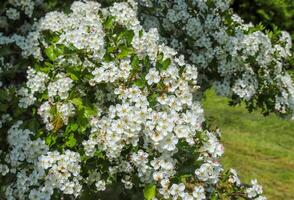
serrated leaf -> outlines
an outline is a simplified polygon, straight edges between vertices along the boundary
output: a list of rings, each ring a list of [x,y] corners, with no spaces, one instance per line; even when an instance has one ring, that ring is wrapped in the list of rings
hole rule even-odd
[[[147,184],[149,185],[145,186],[144,191],[144,198],[147,200],[151,200],[155,197],[156,193],[156,186],[153,184]]]

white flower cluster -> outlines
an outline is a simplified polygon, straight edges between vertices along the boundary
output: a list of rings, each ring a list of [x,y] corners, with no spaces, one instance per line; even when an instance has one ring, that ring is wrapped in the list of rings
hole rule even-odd
[[[61,116],[63,122],[66,126],[68,123],[68,121],[70,117],[74,116],[75,112],[75,108],[73,104],[69,103],[64,103],[62,104],[57,104],[57,110],[58,112]]]
[[[4,176],[8,174],[10,170],[9,171],[9,166],[3,162],[0,161],[1,162],[0,165],[0,177],[1,175]],[[0,155],[2,158],[4,154],[5,155],[3,151],[1,149],[0,151]]]
[[[282,113],[287,113],[287,112],[290,107],[291,111],[294,107],[294,85],[292,84],[292,80],[290,76],[290,75],[287,74],[283,76],[277,76],[276,80],[282,87],[281,94],[280,96],[276,96],[275,109]],[[292,119],[294,119],[294,116],[292,116]]]
[[[253,73],[250,73],[248,72],[241,75],[243,76],[239,79],[237,79],[232,89],[233,92],[243,99],[248,100],[250,100],[255,94],[257,90],[258,86],[258,82]]]
[[[2,128],[4,124],[10,121],[12,121],[12,117],[8,114],[4,114],[1,116],[0,123],[0,128]]]
[[[62,74],[59,74],[56,76],[57,80],[53,82],[50,82],[48,86],[48,94],[49,98],[53,98],[57,96],[62,100],[66,99],[68,96],[71,89],[73,85],[73,81],[68,77]]]
[[[39,138],[35,140],[30,139],[34,136],[34,133],[27,129],[21,129],[22,122],[18,120],[8,131],[8,137],[7,139],[9,144],[10,150],[9,154],[6,155],[5,161],[9,167],[9,172],[15,174],[16,181],[7,187],[6,193],[7,199],[18,199],[24,196],[28,192],[30,191],[30,186],[36,185],[39,186],[38,180],[44,175],[44,171],[36,166],[38,162],[38,157],[46,153],[49,149],[43,140]],[[22,168],[22,164],[26,163],[27,168]]]
[[[28,17],[31,17],[32,16],[35,5],[35,1],[31,0],[8,0],[9,4],[13,6],[18,8],[19,10],[24,12]]]
[[[137,53],[140,57],[144,56],[147,51],[148,56],[153,60],[156,59],[157,53],[159,48],[157,43],[159,38],[159,36],[157,30],[158,29],[150,29],[148,32],[148,34],[144,34],[141,38],[139,35],[140,34],[136,34],[132,42],[133,47],[135,48]]]
[[[12,24],[14,24],[13,21],[19,20],[23,19],[22,15],[26,15],[27,18],[32,18],[33,16],[33,12],[34,10],[37,5],[43,3],[42,1],[38,0],[39,1],[29,0],[8,0],[8,1],[1,3],[4,5],[0,8],[5,8],[5,9],[1,11],[0,20],[0,27],[6,30],[7,30],[13,26],[15,25],[9,26]],[[23,30],[20,30],[30,23],[28,23],[25,19],[23,26],[20,27],[19,31],[25,33],[27,32]]]
[[[157,31],[154,27],[158,28],[163,40],[174,48],[183,53],[187,59],[201,69],[199,79],[206,80],[202,83],[207,89],[207,84],[214,85],[219,95],[231,96],[236,95],[247,102],[252,101],[258,96],[266,93],[266,88],[278,87],[277,91],[269,96],[278,106],[282,100],[285,109],[281,109],[277,106],[271,109],[279,113],[286,114],[294,114],[293,100],[291,87],[284,90],[283,84],[276,80],[278,76],[288,76],[283,67],[284,60],[291,55],[292,44],[290,35],[286,32],[282,32],[278,42],[272,43],[269,37],[261,31],[249,32],[253,25],[244,23],[240,17],[230,12],[228,0],[214,0],[209,3],[202,0],[196,0],[190,3],[185,0],[168,1],[164,0],[139,1],[131,1],[131,7],[127,2],[115,3],[112,7],[102,10],[103,16],[110,12],[115,17],[115,21],[133,30],[140,29],[140,23],[136,16],[137,9],[144,27],[155,33]],[[105,53],[101,17],[97,14],[101,5],[89,1],[86,6],[81,2],[74,2],[71,8],[73,12],[68,15],[58,12],[51,12],[33,26],[32,31],[26,36],[14,35],[10,37],[0,36],[0,44],[16,43],[22,50],[22,55],[26,57],[32,55],[38,59],[42,59],[41,49],[38,45],[41,31],[50,30],[61,33],[59,43],[70,44],[81,50],[92,53],[90,57],[101,58]],[[137,40],[138,33],[133,41],[139,55],[139,49],[149,48],[149,56],[156,56],[155,42],[159,34],[148,34],[144,36],[153,37]],[[31,0],[16,1],[11,0],[10,4],[25,10],[34,6]],[[151,13],[145,6],[154,8]],[[231,20],[227,20],[225,16],[231,16]],[[11,8],[8,13],[15,13],[10,10],[15,8]],[[290,97],[285,99],[285,94]]]
[[[9,144],[11,148],[10,154],[8,156],[10,165],[13,167],[16,167],[21,164],[21,162],[25,161],[29,163],[35,163],[37,158],[48,151],[48,148],[44,141],[40,139],[35,140],[31,140],[31,136],[35,135],[34,134],[34,133],[27,129],[23,130],[19,127],[22,123],[23,122],[19,121],[10,128],[8,132],[8,137],[7,139]]]
[[[120,24],[125,26],[130,29],[140,29],[140,23],[137,17],[137,12],[134,8],[130,7],[130,4],[123,2],[121,3],[114,3],[111,7],[107,8],[109,9],[104,11],[106,15],[111,14],[111,16],[115,17],[115,21]]]
[[[224,148],[222,144],[219,141],[217,137],[216,133],[211,133],[213,132],[205,131],[207,139],[206,141],[203,145],[200,150],[202,153],[204,159],[208,157],[217,158],[221,157],[224,152]],[[208,154],[210,155],[207,155]]]
[[[44,184],[52,187],[51,190],[56,189],[60,189],[65,194],[72,194],[76,197],[78,196],[82,188],[81,184],[79,183],[82,178],[80,175],[80,156],[77,152],[73,152],[69,150],[65,150],[64,154],[60,154],[60,153],[56,151],[52,152],[49,152],[45,155],[40,156],[38,164],[42,168],[48,171],[48,175],[46,175]]]
[[[20,14],[17,10],[13,8],[8,8],[10,9],[6,10],[6,15],[9,19],[16,20],[20,18]]]
[[[57,119],[58,121],[59,117],[61,119],[63,124],[65,125],[69,124],[68,123],[69,118],[75,115],[75,108],[73,104],[64,102],[65,103],[59,102],[60,103],[55,103],[47,101],[46,101],[39,107],[38,112],[38,113],[41,117],[45,125],[47,130],[50,131],[54,129],[54,120]],[[56,116],[53,115],[52,110],[55,106],[56,108],[57,113],[55,114]]]
[[[26,36],[23,36],[15,34],[10,38],[10,43],[15,43],[20,49],[21,47],[22,53],[21,51],[22,56],[26,58],[30,56],[31,55],[33,55],[40,58],[40,59],[42,58],[41,54],[41,50],[39,47],[39,43],[38,38],[40,37],[40,33],[37,31],[31,31],[33,32],[29,32]],[[35,24],[33,25],[36,25],[32,27],[34,27],[37,25]]]
[[[230,169],[229,173],[230,172],[229,182],[230,182],[237,185],[238,187],[241,183],[236,170],[234,169]]]
[[[44,92],[46,88],[46,85],[45,85],[49,79],[47,74],[43,73],[44,72],[35,71],[34,69],[30,68],[27,71],[27,80],[26,87],[21,88],[18,92],[18,95],[21,96],[20,103],[19,101],[19,106],[23,108],[27,108],[28,106],[33,105],[36,100],[35,93]]]
[[[38,113],[41,117],[43,121],[46,125],[46,129],[49,130],[53,130],[54,126],[51,122],[53,121],[54,117],[52,113],[51,112],[51,105],[49,101],[44,102],[40,107],[39,106]]]
[[[104,191],[106,189],[106,185],[105,181],[101,180],[100,180],[96,182],[95,185],[97,189],[97,191]]]
[[[5,44],[14,43],[19,46],[22,50],[22,55],[25,57],[32,55],[36,58],[42,59],[41,50],[39,45],[40,33],[45,30],[50,30],[58,32],[61,32],[60,38],[60,42],[69,45],[74,45],[74,47],[81,50],[85,50],[87,52],[91,52],[91,57],[95,59],[99,59],[103,56],[104,48],[104,39],[103,41],[104,34],[99,16],[97,11],[100,9],[100,4],[96,4],[90,1],[86,6],[81,2],[73,2],[71,9],[73,12],[68,16],[62,13],[52,12],[48,14],[38,22],[33,25],[31,32],[28,33],[27,36],[22,36],[15,34],[10,37],[0,36],[0,44]],[[28,0],[23,0],[23,2],[16,1],[12,2],[23,8],[33,8],[34,1]]]
[[[124,60],[121,60],[119,64],[117,64],[113,62],[107,62],[109,63],[103,62],[101,67],[97,68],[96,67],[94,71],[92,71],[92,75],[94,75],[94,78],[90,80],[90,84],[93,85],[103,82],[108,82],[108,81],[112,83],[117,80],[120,79],[126,79],[129,77],[131,69],[130,60],[128,59]]]
[[[49,152],[49,148],[44,141],[39,138],[35,140],[30,139],[35,134],[27,129],[24,130],[20,128],[23,122],[18,122],[10,128],[8,132],[8,142],[11,149],[5,160],[8,164],[9,168],[4,164],[0,164],[1,173],[4,175],[9,172],[15,174],[16,178],[16,182],[8,186],[6,191],[7,199],[16,199],[23,198],[25,194],[29,193],[29,199],[49,199],[53,193],[54,189],[59,189],[65,194],[72,194],[76,196],[79,195],[81,188],[80,182],[81,178],[80,173],[80,156],[78,153],[67,150],[62,154],[56,151],[52,152]],[[26,163],[26,168],[22,168],[24,163]]]
[[[205,182],[210,182],[214,183],[214,184],[218,182],[219,175],[222,170],[222,168],[220,164],[219,163],[207,162],[203,164],[202,164],[200,168],[195,171],[195,173],[198,179]]]
[[[22,87],[18,92],[18,95],[21,97],[19,101],[19,107],[26,108],[34,104],[37,99],[37,95],[46,91],[48,93],[49,101],[44,102],[38,109],[38,113],[42,118],[45,124],[46,124],[47,130],[52,130],[54,127],[52,123],[55,118],[52,113],[53,106],[56,106],[57,111],[61,118],[64,124],[68,124],[68,119],[75,114],[75,108],[72,103],[66,102],[60,102],[56,103],[55,98],[65,101],[69,96],[69,92],[73,86],[73,80],[67,77],[63,74],[56,74],[55,81],[49,82],[49,78],[47,74],[42,72],[36,71],[30,67],[27,72],[27,78],[26,87]]]
[[[9,167],[5,164],[0,164],[0,173],[3,177],[4,176],[9,173]]]
[[[263,192],[262,186],[258,185],[257,180],[256,181],[255,179],[251,181],[252,187],[251,187],[247,189],[246,190],[246,191],[248,198],[259,200],[265,200],[265,197],[261,196],[258,195],[261,195]]]
[[[201,125],[203,121],[202,109],[198,105],[200,104],[192,102],[192,96],[193,88],[189,88],[189,85],[185,81],[186,77],[179,78],[179,75],[174,73],[170,74],[167,73],[161,76],[166,85],[170,87],[169,91],[171,95],[166,95],[161,97],[162,106],[169,110],[159,112],[151,108],[147,99],[148,93],[141,90],[137,87],[133,87],[124,89],[123,87],[117,88],[115,91],[122,103],[109,107],[109,116],[104,116],[102,119],[96,118],[92,120],[93,132],[97,135],[92,137],[97,141],[85,142],[85,144],[91,144],[90,146],[86,145],[87,152],[93,152],[90,148],[93,148],[95,143],[100,145],[102,149],[108,152],[110,157],[116,157],[120,155],[121,150],[125,144],[131,143],[136,146],[141,132],[143,131],[146,136],[150,138],[156,149],[160,151],[174,151],[178,142],[178,138],[183,138],[193,144],[193,137],[195,133],[195,130],[201,130]],[[186,129],[186,133],[180,130],[181,128]],[[181,112],[185,106],[186,111],[182,113]],[[161,104],[158,104],[157,110],[160,108]],[[159,72],[157,77],[160,79]],[[187,109],[189,106],[191,110]],[[175,128],[176,132],[173,131]]]
[[[186,188],[185,185],[182,183],[178,184],[173,184],[170,189],[169,193],[173,200],[174,199],[190,200],[194,200],[194,199],[198,200],[202,200],[206,199],[205,194],[204,188],[201,186],[197,186],[193,188],[193,192],[194,193],[190,194],[186,192],[185,191]],[[164,198],[169,198],[169,196],[165,196]]]

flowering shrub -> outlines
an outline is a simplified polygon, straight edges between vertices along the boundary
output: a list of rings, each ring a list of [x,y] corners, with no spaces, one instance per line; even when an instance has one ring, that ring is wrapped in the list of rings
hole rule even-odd
[[[0,43],[3,47],[2,55],[3,79],[0,98],[1,104],[0,110],[7,113],[1,116],[1,150],[0,154],[1,194],[7,199],[56,199],[67,198],[88,199],[93,194],[103,198],[104,194],[118,187],[126,194],[141,191],[141,199],[232,199],[239,198],[263,200],[262,189],[254,179],[250,185],[241,184],[235,170],[225,171],[218,161],[224,150],[220,140],[219,130],[209,130],[206,126],[202,108],[199,101],[206,83],[215,85],[222,94],[247,101],[249,107],[261,106],[266,110],[292,114],[294,103],[292,81],[282,67],[284,57],[288,57],[291,42],[286,32],[271,38],[276,44],[272,44],[268,36],[248,25],[243,24],[237,16],[232,16],[225,1],[198,1],[177,1],[171,4],[167,1],[151,2],[146,1],[138,5],[134,1],[114,3],[110,6],[102,6],[98,3],[90,1],[73,3],[69,12],[49,12],[32,26],[27,33],[1,36]],[[17,11],[9,11],[5,15],[12,20],[18,20]],[[26,70],[26,77],[22,81],[22,72],[16,71],[21,64]],[[24,4],[9,3],[24,10],[25,1],[19,1]],[[14,55],[7,51],[14,48],[19,52]],[[11,80],[12,75],[18,77],[17,81]],[[136,13],[141,13],[140,22]]]

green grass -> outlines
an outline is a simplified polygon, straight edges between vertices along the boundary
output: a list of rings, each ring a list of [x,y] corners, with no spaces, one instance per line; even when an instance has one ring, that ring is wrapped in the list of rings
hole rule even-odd
[[[258,112],[249,113],[243,106],[232,107],[228,106],[228,100],[225,98],[217,97],[212,91],[208,91],[204,103],[204,107],[206,112],[206,116],[210,123],[220,128],[222,132],[222,142],[225,147],[225,154],[221,161],[227,170],[229,167],[234,168],[238,171],[242,181],[249,182],[252,178],[257,178],[259,182],[263,185],[265,195],[271,200],[294,200],[294,121],[283,120],[276,116],[272,115],[264,117]]]

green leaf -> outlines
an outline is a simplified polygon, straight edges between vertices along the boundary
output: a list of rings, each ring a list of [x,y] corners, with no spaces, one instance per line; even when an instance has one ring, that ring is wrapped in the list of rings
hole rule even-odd
[[[77,120],[76,122],[78,123],[79,127],[77,131],[82,134],[84,134],[85,130],[87,129],[89,125],[89,121],[84,115],[84,110],[79,110],[77,113]]]
[[[6,100],[8,97],[8,92],[4,89],[0,89],[0,100]]]
[[[169,66],[171,63],[171,59],[169,58],[165,60],[162,62],[163,69],[166,70]]]
[[[89,118],[97,114],[96,109],[92,108],[89,106],[85,106],[84,109],[84,116],[87,118]]]
[[[36,70],[41,72],[48,73],[50,72],[50,69],[54,66],[50,63],[46,62],[45,61],[44,66],[38,65],[40,64],[35,63],[34,66]]]
[[[54,51],[54,47],[53,46],[49,46],[49,47],[45,49],[45,53],[50,60],[53,61],[55,60],[57,56],[55,55]]]
[[[123,38],[127,43],[129,45],[130,45],[132,41],[134,36],[134,32],[131,30],[126,30],[122,32],[121,32],[118,37],[118,41],[121,41]]]
[[[104,24],[104,28],[107,29],[109,29],[113,28],[114,24],[114,21],[115,17],[111,16],[109,17],[108,17]]]
[[[134,71],[138,71],[140,68],[140,67],[139,65],[140,61],[138,57],[139,56],[134,56],[131,62],[131,65]]]
[[[74,123],[70,123],[66,128],[65,133],[70,133],[76,131],[78,128],[78,124]]]
[[[78,76],[75,74],[71,72],[68,72],[67,75],[69,75],[72,80],[75,81],[79,80]]]
[[[151,107],[155,105],[156,105],[157,101],[157,97],[159,97],[159,94],[158,93],[154,93],[148,97],[148,101],[149,101]]]
[[[264,10],[263,9],[259,9],[258,8],[257,13],[262,16],[265,20],[270,20],[271,16]]]
[[[59,37],[58,34],[51,31],[44,31],[42,32],[45,40],[48,44],[55,44],[59,41]]]
[[[160,71],[167,70],[169,66],[171,63],[171,59],[167,58],[169,59],[166,59],[157,63],[157,67]]]
[[[67,139],[66,144],[65,142],[66,147],[73,148],[75,145],[76,147],[77,142],[74,136],[74,134],[71,134]]]
[[[146,83],[147,82],[143,79],[139,79],[135,81],[134,84],[135,85],[139,87],[140,88],[141,88],[145,87]]]
[[[45,140],[45,143],[50,147],[55,144],[57,139],[57,135],[55,135],[51,134],[47,136]]]
[[[190,174],[185,174],[180,176],[180,180],[182,183],[186,183],[188,181],[186,180],[192,177],[192,175]]]
[[[147,200],[151,200],[155,197],[156,193],[156,186],[153,184],[147,184],[149,185],[145,186],[144,191],[144,198]]]
[[[107,52],[109,53],[113,53],[116,49],[116,47],[112,46],[111,46],[107,48]]]
[[[62,52],[60,49],[58,49],[52,45],[50,46],[49,47],[45,49],[45,53],[47,56],[51,61],[55,61],[57,58]]]
[[[95,157],[98,158],[105,159],[105,157],[102,151],[101,150],[97,150],[94,154]]]
[[[218,200],[218,194],[214,191],[211,197],[211,200]]]
[[[117,54],[117,57],[118,59],[122,59],[130,55],[134,52],[133,48],[127,47],[123,47],[121,48],[120,49],[120,53]]]
[[[77,110],[82,110],[84,108],[83,101],[81,98],[75,98],[70,101],[79,109]]]

